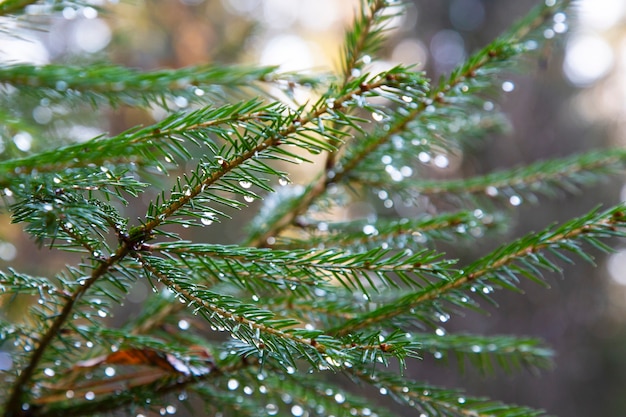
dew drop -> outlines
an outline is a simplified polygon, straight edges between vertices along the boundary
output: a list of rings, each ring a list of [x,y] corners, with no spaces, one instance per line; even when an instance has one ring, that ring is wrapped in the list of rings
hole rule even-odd
[[[473,345],[471,348],[472,352],[475,353],[480,353],[482,350],[481,346],[477,345]]]
[[[43,205],[43,210],[48,212],[53,210],[53,206],[51,204],[47,203]]]
[[[85,399],[89,401],[94,400],[95,398],[95,393],[91,391],[90,391],[85,394]]]
[[[502,90],[505,92],[511,92],[515,89],[515,85],[513,82],[509,81],[504,81],[502,84]]]
[[[375,226],[371,225],[365,225],[362,230],[365,235],[375,235],[379,232],[378,231]]]
[[[187,330],[190,328],[190,324],[187,320],[181,319],[180,321],[179,319],[178,325],[179,329],[183,330]]]
[[[278,181],[280,186],[285,186],[289,184],[289,180],[288,179],[284,177],[280,177]]]
[[[439,327],[435,330],[435,334],[438,336],[444,336],[446,333],[445,329]]]
[[[463,397],[459,397],[457,401],[458,401],[459,404],[464,404],[466,401],[467,400]]]
[[[55,375],[55,371],[54,370],[50,368],[46,368],[45,370],[44,368],[44,374],[49,377],[53,377]]]
[[[229,390],[236,390],[239,386],[239,381],[235,379],[230,379],[227,384]]]
[[[68,390],[65,395],[66,395],[66,398],[70,399],[74,398],[75,394],[76,393],[72,390]]]
[[[443,354],[441,352],[437,351],[433,353],[434,358],[437,359],[441,359],[443,358]]]
[[[386,388],[382,387],[379,389],[379,393],[382,395],[386,395],[388,394],[388,390]]]
[[[418,160],[423,163],[428,163],[431,161],[431,157],[428,153],[421,151],[418,155]]]
[[[372,118],[373,120],[378,122],[383,121],[384,117],[381,113],[373,112],[372,113]]]
[[[169,414],[175,414],[177,410],[177,408],[173,405],[168,405],[166,408],[166,412]]]
[[[518,206],[522,203],[522,199],[520,196],[514,195],[509,198],[509,203],[513,206]]]
[[[449,159],[444,155],[440,154],[435,157],[433,161],[434,165],[439,168],[447,168],[449,165]]]
[[[496,187],[492,186],[488,186],[485,190],[485,192],[488,196],[493,197],[497,196],[499,193],[498,189]]]
[[[277,405],[272,403],[268,403],[265,407],[266,410],[268,415],[275,415],[278,413],[278,409],[279,410]]]
[[[339,404],[341,404],[345,402],[345,395],[342,393],[336,393],[334,396],[334,400]]]
[[[439,318],[439,321],[443,323],[447,322],[450,318],[450,315],[448,314],[440,314],[438,318]]]
[[[106,369],[105,367],[105,375],[109,377],[113,377],[116,373],[116,372],[115,368],[111,367],[107,367]]]
[[[203,216],[200,220],[203,225],[208,226],[212,224],[213,224],[214,220],[215,220],[214,213],[210,212],[205,212]]]
[[[251,203],[254,201],[254,197],[250,195],[245,195],[243,198],[246,202]]]
[[[240,180],[239,183],[241,187],[245,189],[249,189],[252,185],[253,184],[249,181],[244,180]]]

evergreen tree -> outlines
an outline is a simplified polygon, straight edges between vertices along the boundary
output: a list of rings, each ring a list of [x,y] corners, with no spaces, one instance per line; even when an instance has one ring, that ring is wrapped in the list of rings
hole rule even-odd
[[[453,180],[430,180],[420,167],[471,146],[471,141],[502,127],[503,117],[491,104],[503,82],[500,76],[546,45],[545,31],[571,7],[568,0],[546,0],[504,33],[437,82],[407,64],[379,73],[370,72],[393,17],[404,12],[403,3],[390,0],[363,0],[343,43],[341,66],[333,77],[280,72],[273,67],[209,66],[143,72],[109,64],[53,65],[0,64],[3,151],[0,155],[0,188],[5,210],[41,247],[78,253],[81,259],[53,276],[32,276],[10,267],[0,272],[0,289],[12,300],[34,300],[21,321],[0,317],[1,349],[11,353],[12,367],[3,371],[1,397],[4,416],[48,416],[172,414],[189,403],[206,407],[198,415],[394,416],[388,405],[357,393],[367,387],[400,403],[411,416],[540,416],[544,412],[472,396],[460,390],[433,386],[404,376],[404,367],[423,355],[450,356],[485,372],[497,367],[507,370],[549,367],[552,352],[537,339],[446,333],[442,326],[452,315],[481,308],[500,289],[516,290],[521,279],[543,282],[543,273],[560,271],[559,261],[592,260],[589,248],[608,251],[605,238],[624,237],[625,207],[598,209],[560,225],[516,239],[469,263],[448,258],[437,246],[437,242],[497,235],[506,225],[506,204],[585,186],[622,168],[626,153],[620,149],[599,150],[477,177]],[[41,101],[68,105],[77,115],[86,106],[161,107],[167,116],[152,125],[78,143],[50,139],[27,115]],[[370,198],[373,191],[387,209],[400,200],[412,204],[423,195],[439,200],[438,213],[411,218],[382,217],[337,222],[330,211],[351,201]],[[246,210],[254,200],[263,200],[242,244],[230,245],[183,240],[188,227],[202,227],[209,231],[219,222],[229,222],[232,209]],[[139,282],[148,282],[154,291],[136,316],[116,327],[104,321]],[[22,19],[30,6],[51,15],[66,7],[83,7],[81,2],[6,0],[0,4],[0,14],[8,21]],[[310,184],[292,184],[288,167],[307,162],[308,153],[324,160]],[[308,89],[317,99],[300,104],[291,93],[296,89]],[[136,219],[129,212],[143,199],[151,199],[147,211]],[[194,104],[191,110],[175,111],[175,99]],[[181,172],[170,185],[163,177]],[[281,87],[283,100],[272,93]]]

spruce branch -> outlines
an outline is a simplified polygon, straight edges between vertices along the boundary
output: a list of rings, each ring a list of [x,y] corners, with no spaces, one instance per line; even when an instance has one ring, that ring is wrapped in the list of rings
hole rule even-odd
[[[0,16],[9,16],[15,14],[20,14],[28,6],[37,2],[37,0],[5,0],[0,3]]]
[[[177,256],[193,272],[200,270],[199,276],[209,274],[220,280],[240,280],[239,284],[245,286],[251,280],[265,280],[265,285],[275,283],[277,291],[281,288],[296,288],[303,285],[312,288],[324,286],[335,279],[348,289],[361,290],[366,295],[380,290],[380,286],[398,288],[401,284],[410,288],[421,287],[427,278],[446,278],[440,273],[450,267],[450,262],[442,260],[440,254],[427,250],[417,252],[407,251],[397,253],[379,248],[359,253],[354,253],[337,249],[323,250],[295,250],[283,251],[220,245],[194,244],[190,242],[175,242],[150,245],[144,249]],[[370,283],[365,285],[363,281]]]
[[[561,189],[574,193],[578,192],[581,187],[589,185],[606,177],[623,171],[626,158],[626,152],[622,149],[614,148],[596,150],[563,158],[537,162],[521,167],[466,179],[434,181],[409,180],[399,183],[390,185],[379,177],[373,181],[364,176],[358,176],[355,181],[377,187],[382,187],[399,192],[403,190],[410,190],[419,194],[433,196],[437,195],[474,196],[484,195],[493,198],[517,196],[525,197],[532,201],[536,199],[536,195],[541,194],[552,198]]]
[[[166,108],[175,107],[172,103],[175,99],[184,99],[188,102],[204,102],[224,95],[224,88],[233,91],[256,86],[255,92],[264,95],[262,85],[268,83],[279,84],[316,86],[322,81],[311,76],[300,75],[293,73],[278,74],[276,67],[242,67],[199,66],[168,70],[161,70],[144,72],[119,66],[103,65],[85,67],[53,65],[39,66],[20,64],[0,68],[0,82],[13,87],[27,95],[48,99],[54,102],[64,100],[88,103],[95,107],[101,104],[139,106],[159,105]]]
[[[77,302],[93,284],[109,271],[112,266],[127,255],[131,249],[124,241],[113,255],[102,260],[93,270],[90,276],[83,281],[83,285],[79,285],[66,300],[62,308],[50,323],[48,328],[42,335],[36,348],[31,355],[27,366],[23,368],[13,384],[13,388],[9,397],[5,405],[5,415],[10,416],[14,416],[21,415],[22,402],[26,387],[36,370],[45,352],[63,327],[74,310],[74,306]]]
[[[389,116],[383,111],[382,118],[389,117],[384,129],[374,129],[371,133],[366,133],[338,159],[335,154],[330,155],[325,169],[298,198],[289,205],[291,210],[280,217],[275,216],[265,229],[264,233],[256,233],[247,243],[253,246],[266,245],[268,239],[275,238],[283,230],[294,223],[295,219],[309,208],[313,202],[324,194],[329,186],[348,180],[352,173],[382,146],[390,142],[393,138],[412,131],[414,123],[427,125],[430,114],[439,117],[437,109],[449,109],[464,116],[468,110],[461,105],[467,104],[471,96],[466,94],[470,91],[467,85],[472,84],[477,87],[471,91],[476,94],[481,90],[493,87],[493,72],[500,71],[520,55],[529,51],[523,44],[527,37],[549,22],[553,15],[563,10],[570,4],[567,0],[550,6],[543,4],[537,7],[508,32],[476,53],[433,88],[422,85],[408,85],[394,98],[389,97],[392,101],[404,106],[405,110],[393,113]],[[439,141],[436,145],[447,147],[445,141]],[[421,82],[426,81],[421,77]]]
[[[553,352],[539,341],[535,339],[504,336],[480,336],[468,334],[448,334],[441,336],[428,333],[412,333],[412,339],[420,342],[420,352],[429,352],[435,359],[446,361],[451,357],[456,359],[459,370],[464,371],[467,362],[484,374],[494,372],[494,364],[506,372],[511,372],[523,368],[535,371],[551,367]]]
[[[388,395],[398,402],[406,405],[426,415],[438,417],[509,417],[514,416],[535,417],[547,415],[542,411],[519,406],[505,404],[487,399],[467,396],[463,391],[445,389],[424,384],[386,372],[379,372],[374,376],[366,370],[355,369],[350,372],[353,379],[364,382],[378,388],[381,395]]]
[[[500,216],[486,213],[479,209],[471,211],[461,211],[441,214],[415,219],[389,220],[380,219],[373,222],[365,220],[359,220],[347,222],[329,222],[299,223],[302,237],[278,238],[272,247],[279,249],[292,249],[323,245],[327,246],[340,245],[357,248],[420,246],[426,243],[439,240],[450,241],[457,239],[482,237],[487,231],[502,229],[504,225]]]
[[[329,330],[329,334],[340,336],[381,323],[408,312],[413,316],[427,322],[447,302],[460,307],[468,304],[468,296],[465,292],[473,287],[474,291],[486,296],[494,290],[493,285],[512,289],[516,288],[520,276],[540,283],[542,276],[541,269],[557,273],[562,269],[547,257],[548,253],[567,262],[572,261],[565,253],[576,254],[584,260],[593,263],[592,258],[581,248],[581,244],[586,243],[604,252],[611,251],[600,239],[625,236],[623,206],[619,206],[604,212],[593,211],[584,216],[570,221],[559,227],[528,235],[498,249],[454,274],[447,280],[438,282],[422,290],[407,294],[394,302],[362,315],[336,328]]]

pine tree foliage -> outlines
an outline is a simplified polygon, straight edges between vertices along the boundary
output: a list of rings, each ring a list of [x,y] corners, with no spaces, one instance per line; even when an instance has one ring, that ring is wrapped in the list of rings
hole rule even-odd
[[[27,131],[35,139],[28,155],[7,140],[0,164],[0,188],[6,213],[42,247],[78,253],[81,260],[53,276],[32,276],[10,267],[0,271],[0,284],[6,300],[33,300],[22,322],[0,319],[1,349],[11,352],[12,368],[2,371],[2,408],[5,416],[53,416],[171,414],[191,402],[204,404],[208,415],[379,416],[398,415],[382,402],[356,394],[362,388],[393,399],[418,416],[541,416],[543,411],[492,401],[405,377],[401,370],[423,356],[452,360],[462,369],[468,365],[484,372],[550,368],[552,352],[538,340],[518,337],[447,333],[442,325],[453,315],[480,308],[500,289],[517,290],[521,279],[544,282],[544,274],[561,271],[560,262],[592,261],[591,247],[607,253],[606,239],[626,236],[624,207],[596,210],[565,223],[517,239],[470,263],[451,259],[437,248],[438,242],[465,242],[496,235],[507,226],[507,212],[499,202],[514,198],[532,201],[577,190],[623,169],[626,153],[620,149],[599,150],[472,178],[430,181],[423,167],[439,155],[454,154],[489,133],[507,128],[506,119],[494,108],[501,77],[548,41],[542,35],[557,13],[570,12],[570,1],[548,0],[437,82],[405,65],[377,73],[369,72],[394,18],[405,11],[401,1],[362,0],[352,26],[347,30],[337,74],[317,76],[282,73],[275,67],[204,66],[144,72],[103,63],[83,66],[4,64],[0,67],[2,135],[6,139]],[[35,100],[65,105],[75,110],[113,106],[163,109],[168,115],[151,125],[78,143],[32,126],[21,107]],[[398,197],[410,203],[424,195],[440,195],[446,202],[437,213],[422,217],[333,220],[331,209],[373,194],[387,203]],[[246,210],[255,199],[263,201],[241,245],[186,241],[185,229],[229,222],[233,209]],[[117,328],[105,321],[139,281],[148,282],[154,291],[139,313]],[[0,16],[24,23],[31,11],[54,14],[71,3],[9,0],[0,3]],[[292,184],[288,168],[308,161],[326,158],[309,184]],[[142,198],[151,199],[145,213],[132,219],[126,208]],[[317,99],[299,104],[290,93],[297,88],[307,88]],[[192,110],[179,110],[175,100],[189,101]]]

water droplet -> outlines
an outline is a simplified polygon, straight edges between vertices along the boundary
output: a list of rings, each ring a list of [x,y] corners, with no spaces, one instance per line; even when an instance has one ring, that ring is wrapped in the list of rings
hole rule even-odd
[[[509,81],[504,81],[502,84],[502,90],[505,92],[511,92],[515,89],[515,85],[513,82]]]
[[[239,183],[241,187],[245,189],[249,189],[252,185],[253,184],[249,181],[245,180],[240,180]]]
[[[379,232],[378,231],[375,226],[371,225],[365,225],[362,230],[365,235],[375,235]]]
[[[336,393],[334,396],[335,401],[339,404],[341,404],[346,401],[344,400],[346,399],[344,394],[340,393]]]
[[[431,157],[428,153],[421,151],[418,155],[418,160],[423,163],[428,163],[431,161]]]
[[[379,390],[380,394],[382,395],[386,395],[388,394],[388,390],[386,388],[382,387]]]
[[[280,186],[285,186],[289,184],[289,180],[288,179],[284,177],[280,177],[278,181]]]
[[[513,206],[518,206],[522,203],[522,199],[520,196],[514,195],[509,198],[509,203]]]
[[[473,345],[471,348],[472,352],[476,353],[480,353],[482,350],[481,346],[477,345]]]
[[[255,196],[247,195],[245,197],[244,195],[244,200],[249,203],[253,202],[255,198],[253,197]]]
[[[200,97],[204,96],[205,92],[205,91],[199,88],[195,88],[194,93],[196,96]]]
[[[177,408],[173,405],[170,405],[166,406],[166,412],[169,414],[175,414],[177,410]]]
[[[190,328],[190,324],[187,320],[181,319],[180,321],[179,319],[178,325],[179,329],[183,330],[187,330]]]
[[[70,399],[74,398],[75,394],[76,393],[72,390],[68,390],[65,395],[66,395],[66,398]]]
[[[53,377],[55,375],[55,371],[54,370],[50,368],[46,368],[45,370],[44,368],[44,374],[49,377]]]
[[[443,357],[443,356],[442,352],[437,351],[433,353],[434,358],[437,359],[442,359]]]
[[[102,310],[98,310],[97,313],[99,317],[104,318],[108,316],[107,312]]]
[[[439,321],[443,323],[447,322],[450,318],[450,315],[446,313],[443,313],[439,315]]]
[[[239,386],[239,381],[235,379],[229,379],[228,383],[227,384],[229,390],[236,390]]]
[[[291,375],[295,373],[295,368],[291,366],[289,366],[286,368],[286,372]]]
[[[409,103],[413,101],[413,98],[409,96],[402,96],[401,99],[405,102]]]
[[[106,369],[105,367],[105,375],[109,377],[113,377],[116,373],[116,372],[115,368],[111,367],[107,367]]]
[[[362,63],[368,65],[366,64],[370,64],[372,61],[372,59],[370,55],[364,55],[361,59]]]
[[[53,206],[51,204],[47,203],[43,205],[43,210],[46,211],[51,211],[53,210]]]
[[[275,415],[278,413],[278,409],[279,410],[277,405],[272,403],[268,403],[265,407],[268,415]]]
[[[498,189],[496,187],[492,186],[488,186],[485,190],[485,192],[488,196],[493,197],[497,196],[499,193]]]
[[[200,220],[203,225],[207,226],[212,225],[215,219],[215,214],[211,212],[205,212],[203,216]]]
[[[376,112],[372,112],[372,119],[375,121],[379,122],[384,120],[384,115],[380,113]]]
[[[95,398],[95,393],[91,391],[90,391],[85,394],[85,399],[89,401],[94,400]]]
[[[445,329],[439,327],[435,330],[435,334],[438,336],[444,336],[446,333]]]
[[[383,155],[381,158],[381,162],[386,165],[388,165],[392,163],[392,157],[388,155]]]
[[[177,96],[179,97],[174,98],[174,103],[177,107],[182,108],[186,108],[189,104],[189,103],[188,99],[182,96]]]
[[[434,159],[433,162],[436,167],[441,168],[447,168],[449,165],[449,161],[448,157],[442,154],[438,154]]]
[[[457,401],[458,401],[459,404],[464,404],[466,401],[467,400],[463,397],[459,397]]]

